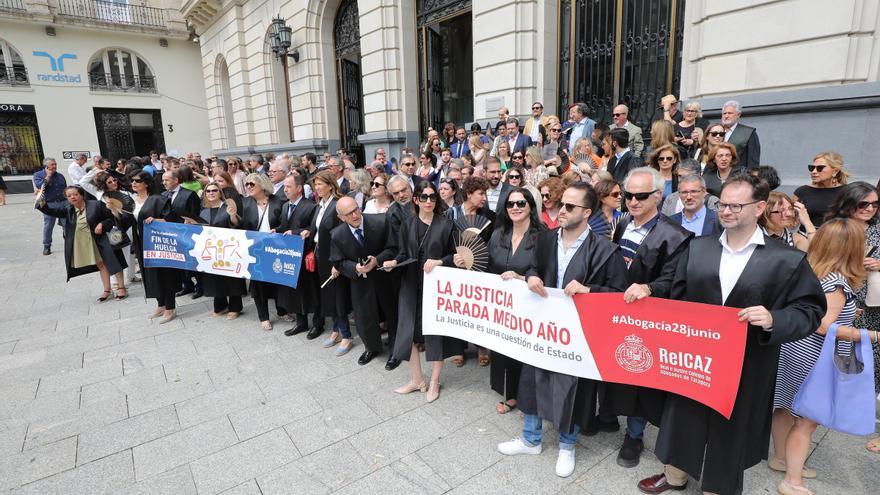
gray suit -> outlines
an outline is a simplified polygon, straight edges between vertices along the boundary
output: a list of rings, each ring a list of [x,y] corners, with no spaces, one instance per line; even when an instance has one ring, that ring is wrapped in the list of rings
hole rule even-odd
[[[623,127],[629,132],[629,140],[628,147],[632,150],[634,154],[640,157],[642,152],[644,149],[644,145],[641,128],[628,121]]]

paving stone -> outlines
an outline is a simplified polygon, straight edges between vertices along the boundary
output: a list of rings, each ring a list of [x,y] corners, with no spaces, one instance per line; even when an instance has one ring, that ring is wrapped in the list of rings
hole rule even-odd
[[[279,428],[192,462],[191,469],[199,493],[214,494],[233,487],[247,480],[271,471],[298,458],[299,454],[288,436],[283,429]]]
[[[88,431],[80,434],[77,458],[77,464],[81,465],[110,454],[125,450],[181,430],[174,407],[168,406]]]
[[[155,409],[184,401],[188,399],[212,392],[214,388],[207,374],[198,379],[169,383],[151,388],[145,389],[128,395],[129,415],[134,416]]]
[[[266,402],[259,388],[254,383],[244,384],[210,393],[205,394],[176,404],[175,407],[177,411],[181,427],[185,428],[217,417],[221,417],[233,412]]]
[[[154,476],[228,447],[238,442],[229,420],[225,417],[203,423],[190,428],[132,448],[136,477],[138,481]]]
[[[320,406],[306,391],[302,390],[274,400],[265,401],[256,406],[229,413],[229,418],[239,438],[243,440],[256,436],[321,411]]]
[[[20,454],[4,457],[0,463],[0,489],[9,489],[41,479],[74,467],[76,456],[76,438],[72,437],[49,445],[42,446]]]
[[[296,462],[292,462],[257,478],[256,482],[262,495],[285,495],[294,490],[300,493],[316,494],[326,494],[330,492],[330,488],[322,483],[318,479],[314,479],[299,467],[297,466]]]
[[[350,442],[364,457],[379,456],[389,460],[394,460],[416,451],[443,436],[447,431],[420,408],[403,414],[375,426],[351,437]]]
[[[67,371],[44,377],[40,382],[38,394],[40,396],[74,388],[80,388],[81,386],[106,380],[117,377],[122,376],[122,362],[118,359],[110,359],[99,363],[93,363],[91,366],[79,369]]]
[[[444,480],[452,486],[463,484],[467,480],[501,460],[503,456],[497,450],[497,444],[504,440],[504,436],[502,431],[487,421],[478,421],[460,429],[449,435],[420,449],[417,453],[418,457]]]
[[[260,488],[257,484],[256,480],[252,479],[222,492],[221,495],[265,495],[265,492],[261,492]],[[288,487],[288,491],[294,489],[300,492],[300,487]],[[309,493],[311,492],[303,491],[300,493]]]
[[[0,403],[0,417],[11,420],[14,423],[30,423],[39,421],[43,419],[57,417],[62,414],[79,409],[80,395],[79,390],[68,390],[59,393],[38,397],[32,401],[26,402],[19,405],[12,404],[8,405]]]
[[[133,484],[127,486],[120,491],[120,494],[127,495],[197,495],[197,491],[188,464]]]
[[[27,425],[18,425],[0,431],[0,460],[4,457],[11,456],[22,451],[27,429]]]
[[[124,396],[118,395],[86,403],[80,402],[80,408],[62,411],[51,417],[31,422],[24,448],[27,450],[90,430],[127,418],[128,414]]]
[[[386,466],[342,488],[333,493],[358,495],[367,494],[397,494],[401,495],[420,494],[440,494],[444,491],[433,485],[427,480],[421,479],[400,467]]]
[[[342,440],[318,451],[310,454],[296,461],[296,466],[313,479],[329,487],[334,491],[388,464],[391,460],[380,456],[365,456],[355,449],[348,440]]]
[[[361,400],[353,399],[348,404],[325,410],[319,413],[293,422],[285,426],[285,428],[301,453],[305,455],[309,454],[380,423],[382,419]]]
[[[133,469],[131,452],[126,451],[106,457],[85,465],[55,475],[21,487],[15,495],[38,495],[65,494],[114,495],[120,493],[125,487],[133,481]]]

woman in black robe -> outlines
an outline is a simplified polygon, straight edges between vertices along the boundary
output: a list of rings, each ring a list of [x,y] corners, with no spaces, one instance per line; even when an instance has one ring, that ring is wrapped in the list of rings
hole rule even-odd
[[[202,273],[203,292],[206,296],[213,297],[213,311],[212,316],[216,317],[228,312],[227,319],[232,320],[238,317],[243,308],[242,297],[246,292],[245,280],[241,278],[229,277],[208,273]],[[209,182],[203,191],[202,206],[200,217],[207,225],[223,228],[235,228],[239,223],[240,219],[235,201],[230,199],[229,204],[221,186],[216,182]]]
[[[406,394],[418,391],[427,392],[427,402],[432,402],[439,397],[440,385],[439,381],[443,360],[460,352],[460,346],[457,339],[447,337],[422,334],[422,296],[424,273],[428,273],[436,266],[453,266],[453,256],[455,252],[453,241],[454,226],[452,221],[443,216],[443,203],[432,183],[422,180],[415,188],[413,197],[418,209],[417,214],[406,219],[401,226],[397,243],[398,254],[395,259],[385,262],[382,266],[393,268],[399,263],[410,260],[417,260],[402,268],[397,332],[393,354],[394,358],[409,361],[411,376],[410,382],[394,391],[399,394]],[[420,360],[419,344],[424,344],[426,360],[433,362],[429,387],[425,382]]]
[[[85,201],[85,191],[80,186],[70,186],[64,189],[68,204],[62,207],[54,207],[44,202],[37,205],[38,210],[49,216],[67,219],[64,225],[65,241],[65,262],[68,282],[73,277],[99,271],[104,291],[97,301],[102,302],[107,300],[111,295],[110,276],[118,273],[122,270],[106,234],[114,224],[114,218],[110,210],[100,201]]]
[[[546,229],[539,216],[535,200],[528,190],[518,187],[509,192],[505,205],[501,205],[494,230],[488,245],[489,259],[489,272],[499,274],[502,280],[516,279],[525,281],[525,275],[529,268],[538,234]],[[518,390],[522,365],[519,361],[492,350],[490,369],[490,387],[503,396],[497,407],[498,413],[503,414],[516,407]]]
[[[155,318],[161,316],[160,325],[172,320],[175,316],[176,303],[175,296],[181,285],[184,271],[172,268],[148,267],[144,261],[143,236],[144,224],[148,224],[154,221],[164,222],[173,217],[170,199],[152,190],[155,183],[149,173],[141,171],[131,178],[132,190],[136,194],[135,203],[135,214],[137,221],[137,225],[133,232],[133,243],[135,247],[135,253],[142,270],[142,275],[145,292],[145,297],[157,299],[157,307],[149,318]]]
[[[281,214],[282,200],[273,194],[274,189],[268,178],[264,175],[255,173],[247,176],[245,180],[245,185],[250,195],[243,200],[243,206],[239,228],[246,230],[268,233],[274,232],[281,222]],[[266,331],[271,331],[273,327],[269,317],[268,299],[276,299],[276,308],[278,308],[276,289],[278,285],[266,282],[251,280],[250,289],[256,307],[261,328]],[[284,314],[279,307],[279,314]]]

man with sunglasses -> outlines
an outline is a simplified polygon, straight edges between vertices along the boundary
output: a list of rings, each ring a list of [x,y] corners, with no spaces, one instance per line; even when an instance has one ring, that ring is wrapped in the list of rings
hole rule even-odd
[[[623,183],[624,199],[630,215],[622,217],[611,240],[621,247],[619,252],[627,266],[627,278],[629,286],[624,295],[624,300],[629,303],[648,297],[668,298],[678,261],[694,235],[659,212],[665,181],[660,172],[650,167],[640,167],[630,171]],[[627,423],[625,437],[617,458],[618,465],[629,468],[638,466],[643,448],[643,433],[648,420],[656,425],[660,425],[666,393],[655,389],[611,383],[605,383],[606,394],[597,424],[599,431],[615,431],[619,429],[617,415],[627,415]]]
[[[619,128],[627,130],[629,134],[629,139],[627,147],[631,149],[635,155],[640,157],[644,148],[644,144],[642,134],[642,129],[632,123],[628,119],[628,107],[622,104],[614,107],[612,114],[612,119],[613,123],[611,127],[613,129]]]
[[[621,257],[616,254],[617,247],[607,239],[592,232],[588,221],[597,204],[597,195],[591,186],[583,182],[574,182],[563,193],[558,218],[560,228],[538,234],[530,268],[526,274],[529,289],[542,297],[548,296],[545,287],[563,288],[565,295],[595,292],[622,292],[627,288],[626,268]],[[559,455],[556,465],[556,474],[561,477],[569,477],[575,469],[574,447],[578,435],[594,414],[597,389],[599,382],[536,368],[523,363],[517,405],[525,415],[522,437],[498,445],[499,452],[506,455],[541,454],[542,419],[551,422],[559,432]]]
[[[718,212],[724,230],[719,237],[707,236],[692,240],[687,253],[681,257],[674,277],[671,294],[672,299],[739,308],[739,320],[748,322],[740,382],[730,418],[725,418],[707,406],[676,394],[668,393],[654,453],[665,465],[664,472],[638,482],[638,489],[644,493],[655,494],[671,490],[685,490],[689,475],[701,480],[703,492],[722,494],[743,493],[743,471],[761,462],[767,455],[770,433],[772,403],[780,344],[806,338],[817,329],[826,310],[825,294],[804,253],[772,240],[759,228],[757,222],[764,212],[770,190],[765,181],[747,174],[737,174],[729,178],[722,187]]]
[[[531,117],[525,122],[523,132],[524,135],[529,136],[533,143],[538,142],[541,138],[540,132],[539,130],[541,126],[547,127],[547,117],[543,113],[544,108],[541,102],[537,101],[533,103],[531,108],[532,112]]]
[[[721,121],[725,131],[725,142],[735,145],[739,164],[749,169],[757,168],[760,164],[760,144],[757,133],[755,128],[739,123],[742,112],[741,104],[735,100],[725,102],[722,108]]]

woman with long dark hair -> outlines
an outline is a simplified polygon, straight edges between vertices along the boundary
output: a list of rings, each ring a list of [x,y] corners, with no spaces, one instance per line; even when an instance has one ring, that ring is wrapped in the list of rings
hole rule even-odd
[[[417,261],[402,268],[398,323],[393,356],[397,359],[409,361],[411,379],[407,384],[394,390],[399,394],[408,394],[416,391],[427,392],[427,401],[432,402],[440,396],[440,376],[444,360],[461,350],[456,340],[440,336],[422,335],[422,294],[424,273],[428,273],[438,266],[453,266],[452,260],[455,250],[453,239],[455,228],[454,223],[443,215],[444,207],[433,184],[423,181],[416,185],[413,196],[418,212],[404,221],[401,226],[398,239],[398,254],[395,259],[385,262],[383,267],[394,268],[398,263],[412,259]],[[427,361],[432,362],[430,385],[426,385],[420,359],[419,345],[424,345]]]
[[[213,311],[212,316],[217,317],[227,312],[227,319],[232,320],[238,317],[243,308],[242,297],[247,291],[244,279],[204,273],[202,281],[204,294],[213,298]],[[217,181],[210,181],[203,190],[202,205],[200,217],[207,225],[223,228],[236,228],[240,221],[239,211],[235,201],[225,197],[223,189]]]
[[[496,224],[488,245],[489,259],[489,272],[499,274],[502,280],[526,280],[525,275],[530,265],[537,235],[546,229],[538,214],[537,203],[529,190],[518,187],[511,190],[504,205],[500,208],[496,220]],[[503,396],[497,407],[498,414],[503,414],[516,407],[516,400],[521,366],[521,362],[493,351],[490,366],[490,387]]]

